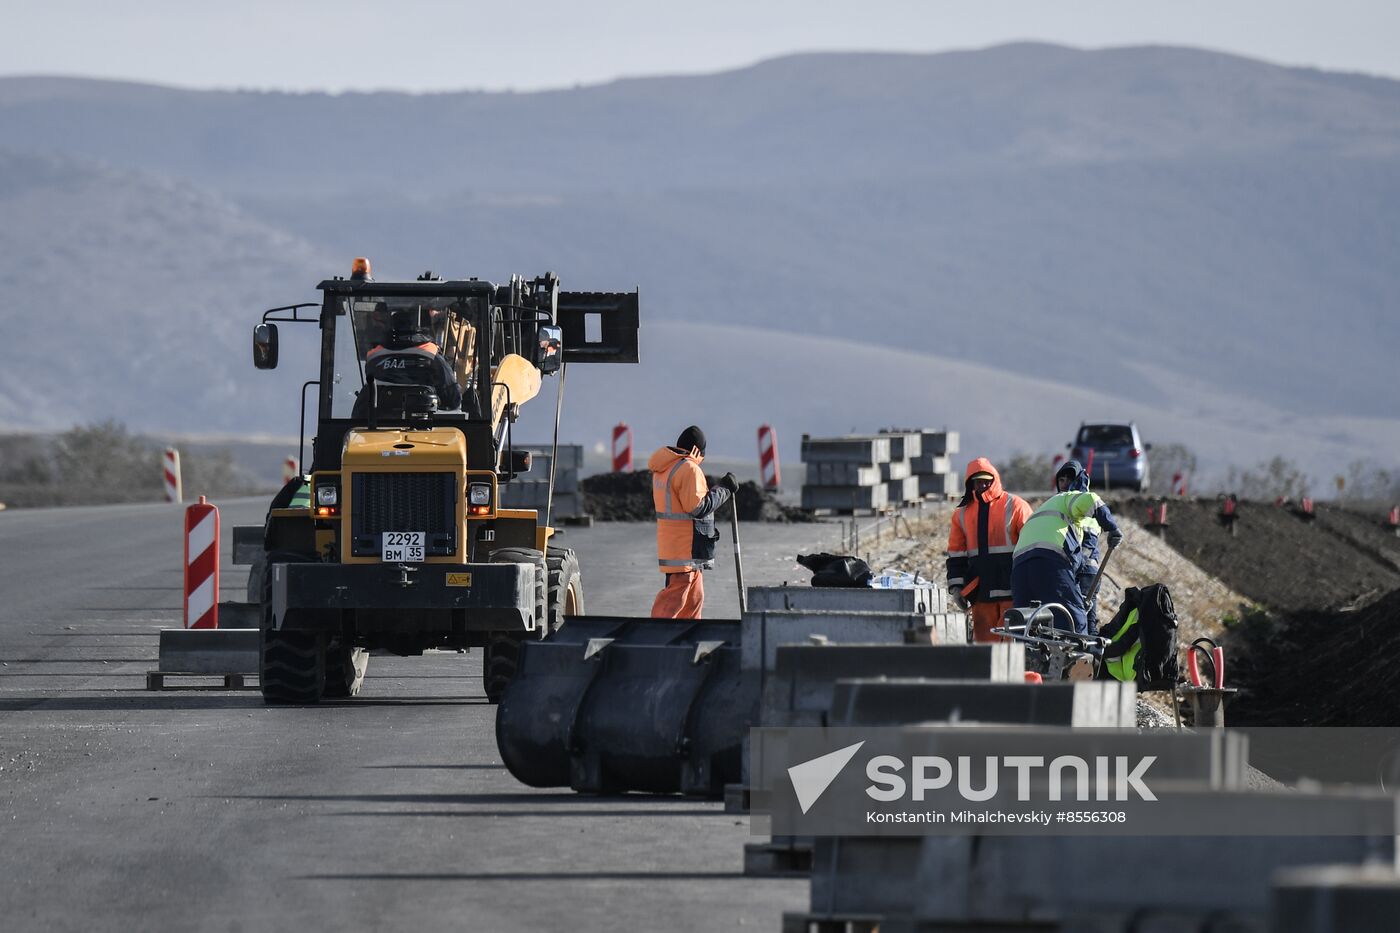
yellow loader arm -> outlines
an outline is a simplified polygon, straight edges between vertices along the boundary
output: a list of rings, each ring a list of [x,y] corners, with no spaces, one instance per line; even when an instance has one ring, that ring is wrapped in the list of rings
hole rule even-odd
[[[492,381],[491,423],[493,431],[499,426],[500,420],[505,413],[507,403],[521,405],[535,397],[540,392],[542,377],[537,367],[524,357],[514,354],[507,354],[493,371]]]

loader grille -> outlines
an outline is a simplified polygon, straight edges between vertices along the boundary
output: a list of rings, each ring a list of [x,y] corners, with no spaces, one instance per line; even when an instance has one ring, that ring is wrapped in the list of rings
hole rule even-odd
[[[428,555],[451,555],[456,549],[455,521],[456,517],[457,474],[445,472],[421,473],[355,473],[352,480],[352,553],[358,556],[380,554],[382,533],[424,531]]]

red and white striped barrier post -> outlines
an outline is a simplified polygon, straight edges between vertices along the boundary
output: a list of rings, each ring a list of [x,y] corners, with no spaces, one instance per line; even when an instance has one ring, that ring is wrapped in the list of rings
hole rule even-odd
[[[289,456],[284,460],[282,477],[284,485],[300,475],[299,462],[297,458]]]
[[[217,507],[206,502],[206,496],[199,496],[199,502],[187,507],[185,515],[185,533],[184,628],[218,628],[217,609],[219,586],[219,513]]]
[[[776,489],[780,486],[780,467],[776,443],[776,434],[769,424],[763,424],[758,429],[758,444],[761,478],[762,484],[765,488]]]
[[[1184,474],[1180,472],[1173,473],[1171,489],[1174,496],[1183,497],[1186,495],[1186,484]]]
[[[632,429],[624,423],[620,423],[612,429],[612,472],[619,472],[631,471],[633,467],[632,446]]]
[[[1392,506],[1387,516],[1386,526],[1394,530],[1400,531],[1400,506]]]
[[[163,480],[167,502],[180,503],[182,499],[182,484],[179,453],[176,448],[165,448],[163,455]]]

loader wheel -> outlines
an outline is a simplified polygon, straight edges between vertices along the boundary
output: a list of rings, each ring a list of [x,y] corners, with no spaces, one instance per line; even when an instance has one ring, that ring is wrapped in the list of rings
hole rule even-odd
[[[547,632],[547,568],[544,554],[538,550],[529,548],[507,547],[492,552],[489,560],[493,563],[527,563],[535,566],[535,632],[515,631],[489,633],[488,640],[483,652],[483,686],[489,703],[497,703],[518,669],[521,643],[527,639],[542,637]]]
[[[580,568],[575,552],[568,548],[550,548],[547,555],[548,577],[548,589],[547,598],[548,606],[549,632],[557,631],[564,623],[565,617],[585,614]]]
[[[272,626],[271,595],[271,563],[305,560],[298,555],[273,553],[268,555],[264,567],[261,590],[260,656],[259,674],[261,690],[265,703],[275,703],[317,704],[325,693],[327,668],[325,636],[320,631],[274,630]]]
[[[338,642],[334,642],[327,648],[324,696],[330,698],[347,698],[356,696],[361,689],[369,658],[367,650]]]

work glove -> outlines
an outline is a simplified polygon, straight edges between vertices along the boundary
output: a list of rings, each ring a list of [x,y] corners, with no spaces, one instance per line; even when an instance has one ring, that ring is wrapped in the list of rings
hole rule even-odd
[[[1123,541],[1123,533],[1115,532],[1109,535],[1107,540],[1110,548],[1116,547]]]
[[[727,472],[717,483],[718,486],[727,490],[732,494],[737,492],[738,484],[737,480],[732,472]]]
[[[969,603],[965,596],[958,590],[950,590],[949,595],[950,599],[959,610],[963,611],[967,611],[969,607]]]

